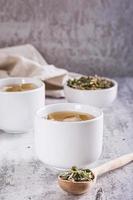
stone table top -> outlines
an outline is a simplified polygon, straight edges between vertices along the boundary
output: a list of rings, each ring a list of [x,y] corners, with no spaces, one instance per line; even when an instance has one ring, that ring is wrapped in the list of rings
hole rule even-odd
[[[95,200],[97,191],[102,187],[104,194],[103,199],[110,200],[133,200],[133,165],[132,163],[122,168],[104,175],[97,180],[97,183],[91,192],[82,196],[73,196],[64,192],[58,187],[57,182],[57,170],[48,169],[42,162],[38,160],[35,154],[34,147],[34,140],[32,131],[26,134],[7,134],[1,132],[0,135],[0,200]],[[103,151],[100,159],[97,164],[102,163],[121,155],[128,153],[133,152],[133,78],[117,78],[119,85],[119,90],[118,97],[111,107],[104,109],[104,128]],[[46,103],[48,104],[60,102],[64,102],[64,99],[46,99]]]

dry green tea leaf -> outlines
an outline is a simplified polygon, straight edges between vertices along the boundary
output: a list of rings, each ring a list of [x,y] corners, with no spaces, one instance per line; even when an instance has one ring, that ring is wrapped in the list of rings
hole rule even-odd
[[[61,174],[60,173],[60,178],[64,180],[70,180],[78,182],[81,181],[92,181],[94,179],[94,175],[91,170],[87,169],[78,169],[77,167],[73,166],[70,170],[66,171]]]
[[[67,81],[67,85],[70,87],[77,89],[84,90],[90,90],[105,89],[113,87],[114,83],[113,85],[113,82],[103,77],[100,77],[96,75],[95,76],[81,77],[77,79],[76,78],[74,79],[70,79]]]

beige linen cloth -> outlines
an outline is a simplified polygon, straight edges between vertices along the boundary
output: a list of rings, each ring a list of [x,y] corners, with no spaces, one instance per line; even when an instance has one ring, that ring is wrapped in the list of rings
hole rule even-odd
[[[12,47],[4,48],[0,49],[0,78],[11,77],[35,77],[39,79],[40,79],[46,83],[46,94],[47,96],[58,97],[62,97],[64,96],[63,89],[63,85],[65,81],[66,81],[68,77],[68,73],[66,70],[58,68],[53,65],[49,65],[41,55],[32,45],[28,44],[25,45]]]

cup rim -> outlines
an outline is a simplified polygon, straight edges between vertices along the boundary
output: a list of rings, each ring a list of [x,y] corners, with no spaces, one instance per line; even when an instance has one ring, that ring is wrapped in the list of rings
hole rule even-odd
[[[0,89],[0,94],[9,94],[7,95],[20,94],[31,93],[35,92],[40,89],[40,88],[45,87],[45,83],[39,79],[38,79],[34,77],[6,77],[8,78],[4,78],[0,79],[0,85],[1,87],[1,82],[5,82],[6,84],[6,81],[13,80],[21,80],[21,81],[25,80],[29,81],[27,80],[31,80],[31,82],[34,81],[32,82],[37,82],[38,84],[37,83],[37,88],[31,90],[21,91],[17,91],[13,92],[1,91]]]
[[[65,125],[66,124],[82,124],[89,123],[99,120],[101,118],[103,118],[103,112],[101,108],[100,110],[100,108],[89,105],[85,105],[77,103],[57,103],[53,104],[47,105],[39,109],[36,113],[36,117],[44,120],[45,121],[49,122],[47,123],[63,124]],[[42,114],[44,110],[47,110],[45,109],[50,108],[56,106],[61,106],[59,105],[64,105],[65,108],[65,105],[70,105],[77,106],[75,105],[79,106],[93,109],[98,111],[99,113],[99,115],[94,117],[93,119],[82,121],[73,121],[71,122],[67,121],[63,122],[65,121],[56,121],[56,120],[54,121],[43,118],[42,118],[43,116],[43,114]],[[82,108],[81,111],[82,113]]]
[[[67,85],[67,81],[65,82],[64,87],[65,89],[65,87],[70,89],[74,91],[83,92],[88,93],[92,93],[96,92],[94,93],[99,92],[105,92],[103,91],[107,92],[113,90],[113,89],[118,87],[118,85],[117,81],[116,81],[113,79],[105,77],[102,77],[113,82],[114,85],[112,87],[103,89],[89,90],[82,90],[71,87]]]

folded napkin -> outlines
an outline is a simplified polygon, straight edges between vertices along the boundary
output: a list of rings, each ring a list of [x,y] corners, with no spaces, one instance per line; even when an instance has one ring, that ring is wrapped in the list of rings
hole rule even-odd
[[[53,65],[49,65],[37,50],[31,45],[27,44],[27,45],[18,46],[14,47],[11,47],[0,49],[0,78],[9,77],[7,76],[16,77],[35,77],[39,79],[40,79],[46,83],[46,95],[54,97],[62,97],[64,96],[63,91],[63,86],[68,77],[68,73],[66,70],[58,68]]]

